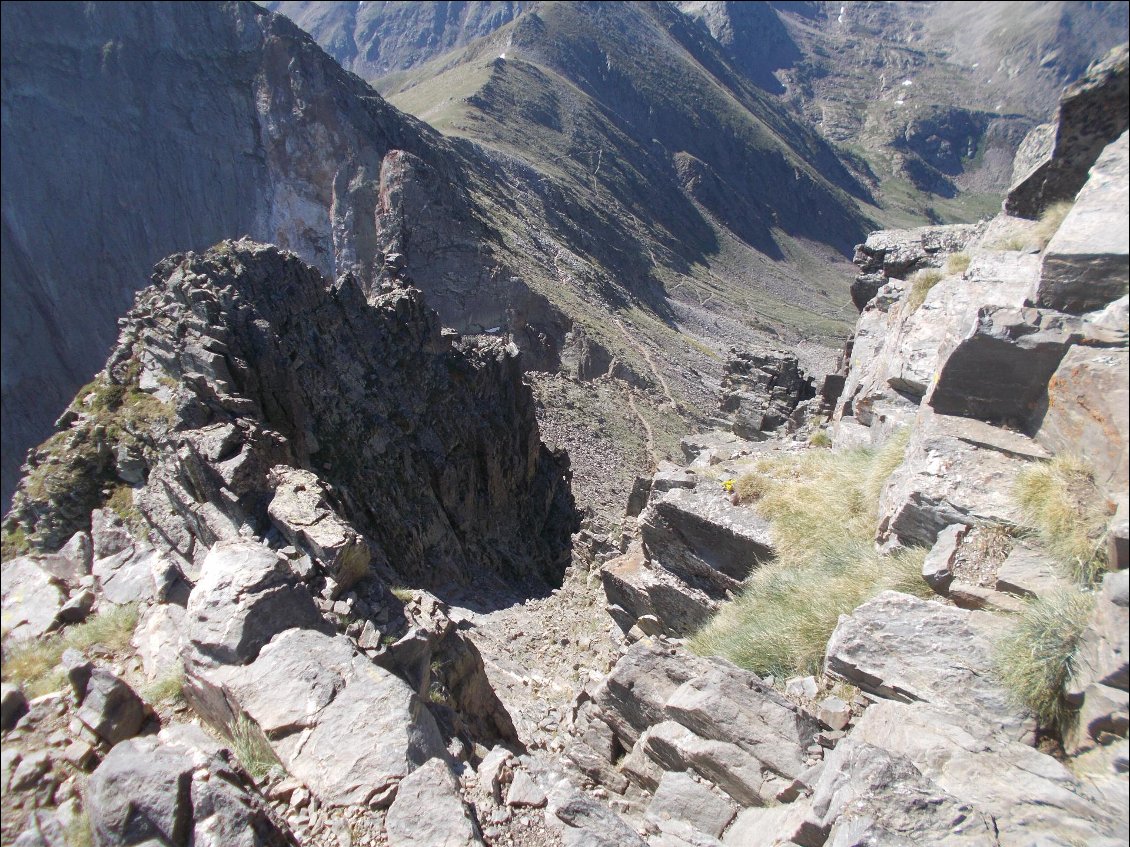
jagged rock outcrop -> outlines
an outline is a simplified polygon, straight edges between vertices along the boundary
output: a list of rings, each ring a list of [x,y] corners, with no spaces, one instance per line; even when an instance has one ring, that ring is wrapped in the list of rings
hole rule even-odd
[[[497,341],[476,348],[443,331],[415,288],[393,287],[367,303],[357,282],[348,275],[332,285],[292,254],[248,242],[227,242],[208,254],[172,258],[159,267],[153,287],[140,295],[93,398],[80,398],[65,419],[70,427],[33,457],[11,516],[36,543],[49,548],[85,526],[106,485],[126,493],[153,542],[176,558],[191,583],[215,542],[245,534],[276,536],[301,552],[343,591],[372,567],[393,570],[417,584],[437,586],[488,571],[511,578],[560,579],[574,522],[565,458],[553,455],[540,443],[532,404],[513,348]],[[122,478],[121,455],[131,449],[145,482],[130,489]],[[54,489],[58,465],[68,468],[87,462],[66,490]],[[106,406],[99,391],[118,396]]]
[[[721,414],[733,419],[732,430],[740,438],[755,439],[762,433],[773,432],[786,424],[799,403],[814,398],[816,393],[811,378],[804,375],[795,354],[765,348],[744,350],[731,349],[725,367],[719,404]]]
[[[1130,126],[1130,108],[1127,103],[1130,92],[1130,55],[1125,44],[1112,50],[1090,68],[1085,76],[1068,87],[1061,98],[1055,121],[1033,129],[1018,148],[1013,171],[1013,183],[1004,202],[1005,212],[1022,217],[1034,218],[1055,202],[1072,200],[1086,181],[1088,172],[1103,150]]]

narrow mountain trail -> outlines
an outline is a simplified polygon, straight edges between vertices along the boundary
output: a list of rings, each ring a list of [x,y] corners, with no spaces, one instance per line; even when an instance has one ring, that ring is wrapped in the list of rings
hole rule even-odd
[[[677,408],[678,404],[670,391],[669,385],[654,360],[649,350],[634,338],[624,325],[621,319],[615,318],[614,323],[629,344],[646,362],[652,374],[660,386],[663,393],[672,406]]]

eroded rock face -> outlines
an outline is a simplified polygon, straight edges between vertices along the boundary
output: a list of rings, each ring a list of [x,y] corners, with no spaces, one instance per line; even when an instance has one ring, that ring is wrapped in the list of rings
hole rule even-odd
[[[741,438],[759,438],[761,433],[772,432],[785,425],[797,404],[816,395],[810,378],[805,377],[795,354],[763,348],[747,350],[732,349],[725,365],[720,402],[720,413],[733,418],[733,432]]]
[[[510,578],[556,582],[564,568],[574,520],[566,457],[551,454],[539,440],[533,405],[513,346],[494,341],[481,347],[455,344],[414,288],[394,286],[367,302],[357,282],[348,275],[332,285],[294,255],[250,242],[229,242],[201,256],[175,257],[159,266],[154,287],[140,294],[105,373],[108,384],[126,384],[131,399],[112,413],[119,418],[157,407],[159,423],[137,438],[145,480],[132,497],[157,542],[175,556],[192,582],[208,550],[219,540],[278,531],[343,589],[374,567],[393,567],[418,586],[462,581],[485,570]],[[79,528],[80,512],[42,501],[25,485],[12,513],[44,545]],[[72,422],[71,440],[110,447],[113,438],[79,411]],[[109,462],[100,472],[76,476],[79,493],[66,501],[90,499],[121,470]]]

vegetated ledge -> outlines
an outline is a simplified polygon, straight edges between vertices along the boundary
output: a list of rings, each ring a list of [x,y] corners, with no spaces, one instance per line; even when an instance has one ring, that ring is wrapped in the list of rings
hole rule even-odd
[[[557,584],[569,560],[570,535],[576,527],[567,456],[551,452],[540,441],[533,402],[512,346],[498,341],[466,341],[442,327],[419,293],[393,270],[369,303],[351,275],[331,283],[292,254],[247,240],[222,243],[202,254],[173,255],[157,266],[152,286],[139,294],[104,371],[59,421],[60,431],[31,455],[5,527],[5,539],[43,550],[56,550],[75,532],[89,529],[89,512],[109,500],[126,509],[135,526],[175,559],[190,582],[214,542],[251,534],[305,552],[343,586],[368,565],[393,572],[405,583],[438,588],[491,573],[513,581]]]

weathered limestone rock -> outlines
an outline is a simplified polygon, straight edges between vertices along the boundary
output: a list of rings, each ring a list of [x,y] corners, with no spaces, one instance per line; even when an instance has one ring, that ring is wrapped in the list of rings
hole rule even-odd
[[[842,845],[857,844],[896,844],[981,845],[995,847],[996,839],[991,818],[954,797],[928,779],[907,758],[854,739],[846,739],[828,756],[810,802],[798,808],[807,813],[805,824],[798,828],[795,815],[790,828],[806,835],[799,843]],[[762,830],[763,843],[771,843],[772,831]],[[757,817],[752,815],[743,824],[747,832]],[[726,844],[758,843],[734,838]],[[787,828],[779,833],[788,836]]]
[[[85,795],[85,804],[96,844],[106,847],[128,847],[144,843],[229,845],[233,847],[288,847],[295,842],[285,826],[274,819],[265,801],[222,756],[212,752],[208,738],[199,739],[199,746],[190,743],[195,734],[203,735],[198,731],[137,738],[116,745],[91,776]]]
[[[157,604],[144,609],[131,640],[133,646],[142,662],[143,671],[151,681],[180,671],[182,667],[181,652],[184,643],[185,611],[182,607],[172,604]]]
[[[525,770],[517,770],[506,794],[506,805],[514,807],[540,808],[546,805],[547,799],[545,794]]]
[[[852,732],[853,741],[873,745],[908,759],[929,780],[960,801],[993,818],[1001,847],[1019,847],[1036,843],[1063,843],[1114,844],[1125,835],[1126,820],[1119,820],[1119,813],[1059,762],[1025,744],[1001,737],[988,725],[967,714],[957,713],[945,705],[883,701],[868,707]]]
[[[550,793],[547,811],[547,822],[557,823],[565,847],[649,847],[646,843],[630,825],[605,805],[574,789],[561,789]]]
[[[1074,757],[1100,744],[1108,744],[1120,737],[1125,739],[1130,729],[1130,695],[1127,691],[1091,682],[1083,691],[1083,702],[1078,715],[1076,724],[1065,740],[1065,747]]]
[[[849,616],[843,616],[827,645],[826,672],[857,686],[873,696],[909,703],[923,701],[958,714],[967,713],[1015,738],[1026,735],[1031,723],[1013,705],[1006,690],[996,682],[992,673],[992,646],[1007,626],[1007,622],[989,614],[963,610],[887,590],[859,607]]]
[[[1109,145],[1095,163],[1086,184],[1078,195],[1074,205],[1044,251],[1041,276],[1035,299],[1038,305],[1076,314],[1094,311],[1125,295],[1130,284],[1130,143],[1125,130],[1118,140]]]
[[[982,523],[1015,524],[1019,519],[1012,495],[1019,473],[1033,460],[1047,458],[1047,453],[1035,442],[1022,435],[972,419],[937,415],[924,405],[916,418],[903,464],[892,473],[880,497],[880,538],[896,538],[905,545],[932,546],[943,529],[955,523]]]
[[[327,573],[338,585],[340,591],[347,590],[367,574],[371,556],[364,538],[329,507],[321,480],[313,473],[283,466],[272,468],[270,479],[276,490],[267,511],[274,526],[296,547],[307,552],[326,569]]]
[[[737,812],[737,807],[727,798],[707,783],[698,782],[685,772],[665,772],[647,809],[647,817],[663,826],[662,822],[673,819],[684,821],[696,830],[716,837],[720,836]]]
[[[1029,419],[1045,395],[1047,384],[1069,347],[1082,337],[1082,321],[1058,313],[1035,309],[986,306],[978,310],[972,328],[950,349],[939,356],[939,367],[924,400],[938,413],[978,418],[985,421],[1022,423]]]
[[[40,637],[58,626],[57,617],[66,599],[61,581],[44,570],[31,557],[19,557],[3,563],[0,584],[0,607],[2,611],[5,640],[20,641]]]
[[[1112,497],[1125,493],[1130,479],[1127,435],[1130,429],[1130,357],[1126,351],[1077,346],[1069,350],[1048,384],[1046,406],[1037,416],[1036,440],[1054,454],[1067,453],[1082,457],[1095,469],[1096,481],[1101,491]]]
[[[637,747],[642,747],[647,756],[667,771],[679,771],[692,770],[713,783],[741,806],[760,805],[771,802],[776,791],[771,772],[765,771],[757,760],[736,745],[728,742],[705,739],[675,721],[664,721],[649,728],[640,738]],[[765,791],[768,782],[773,792]]]
[[[277,633],[297,626],[317,630],[327,628],[308,590],[297,583],[285,560],[269,548],[249,541],[232,541],[216,544],[204,560],[199,579],[189,598],[186,613],[186,637],[192,647],[209,659],[226,664],[242,664],[253,660],[265,644]]]
[[[671,718],[702,737],[734,744],[758,760],[765,768],[786,779],[796,779],[805,770],[805,752],[819,728],[818,724],[754,675],[717,662],[704,673],[691,678],[672,693],[665,704],[665,711]]]
[[[668,719],[664,706],[671,694],[690,678],[705,671],[709,665],[709,661],[669,647],[662,647],[648,639],[635,643],[618,662],[593,695],[594,702],[600,709],[604,720],[612,727],[624,749],[629,750],[634,746],[641,733],[650,726]]]
[[[476,833],[469,813],[459,794],[459,786],[454,776],[441,758],[432,758],[408,775],[401,783],[395,799],[388,811],[385,823],[390,847],[471,847],[482,844]]]
[[[57,553],[37,556],[37,561],[41,568],[61,580],[71,589],[79,588],[83,577],[91,573],[93,554],[91,538],[87,532],[76,532],[71,538]]]
[[[761,433],[777,430],[787,422],[798,403],[816,396],[812,380],[803,375],[795,354],[764,348],[748,350],[732,349],[725,365],[720,402],[720,414],[732,418],[732,431],[742,438],[758,439]]]
[[[165,599],[170,586],[179,578],[179,570],[171,560],[147,544],[140,543],[128,547],[112,555],[95,559],[91,568],[103,598],[114,605],[123,605]]]
[[[1033,219],[1054,202],[1071,200],[1084,185],[1088,171],[1106,146],[1119,137],[1128,127],[1128,68],[1127,49],[1123,46],[1114,49],[1100,62],[1090,68],[1087,74],[1066,89],[1061,99],[1055,123],[1036,127],[1022,143],[1014,162],[1013,182],[1004,204],[1005,212]]]
[[[1068,581],[1061,576],[1055,562],[1045,555],[1023,544],[1016,544],[997,572],[996,589],[1022,597],[1042,597],[1070,587]]]

